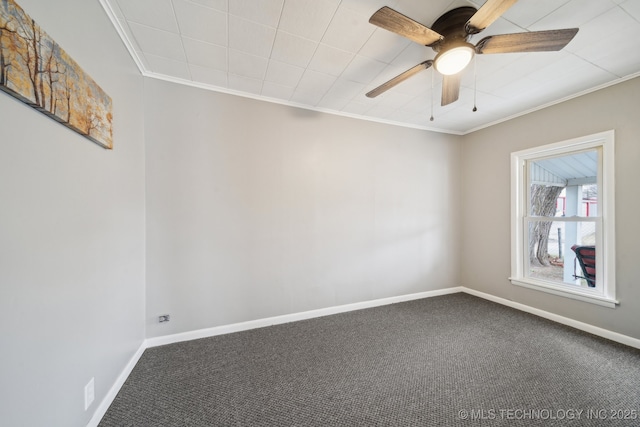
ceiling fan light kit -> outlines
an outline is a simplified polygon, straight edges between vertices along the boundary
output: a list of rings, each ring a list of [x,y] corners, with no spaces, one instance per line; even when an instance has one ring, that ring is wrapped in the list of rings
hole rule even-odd
[[[367,93],[367,97],[376,97],[420,71],[433,65],[436,70],[443,75],[441,106],[444,106],[456,101],[459,96],[461,74],[476,54],[490,54],[524,52],[558,51],[565,47],[578,32],[577,28],[495,35],[486,37],[474,46],[467,41],[471,36],[479,33],[489,26],[511,7],[518,0],[488,0],[478,9],[466,6],[453,9],[440,16],[430,28],[388,7],[383,7],[371,16],[369,23],[431,48],[438,53],[433,60],[424,61]]]
[[[436,56],[434,60],[434,66],[437,71],[444,75],[451,75],[456,74],[466,68],[474,56],[475,50],[474,46],[465,42],[441,51]]]

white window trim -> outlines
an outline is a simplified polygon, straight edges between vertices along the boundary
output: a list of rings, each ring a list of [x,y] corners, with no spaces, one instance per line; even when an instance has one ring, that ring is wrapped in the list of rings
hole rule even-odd
[[[512,284],[552,294],[613,308],[619,303],[615,297],[615,222],[614,143],[614,130],[595,134],[511,153],[511,275],[510,280]],[[524,273],[527,264],[525,258],[528,254],[524,247],[525,233],[524,227],[526,211],[527,177],[524,166],[527,160],[548,156],[567,154],[570,152],[595,148],[600,149],[602,154],[601,168],[598,172],[599,188],[603,188],[599,193],[599,213],[602,223],[602,241],[598,243],[597,269],[599,289],[574,289],[558,283],[526,277]]]

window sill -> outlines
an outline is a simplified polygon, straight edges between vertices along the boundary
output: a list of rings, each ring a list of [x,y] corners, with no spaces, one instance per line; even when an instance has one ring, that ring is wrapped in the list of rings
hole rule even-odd
[[[562,286],[535,280],[519,278],[509,278],[509,279],[513,285],[519,286],[569,298],[610,308],[614,308],[620,303],[616,300],[608,297],[593,294],[588,292],[570,289]]]

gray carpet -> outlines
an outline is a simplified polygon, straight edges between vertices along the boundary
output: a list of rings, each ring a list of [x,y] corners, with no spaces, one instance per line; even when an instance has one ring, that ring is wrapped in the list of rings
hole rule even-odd
[[[640,351],[519,311],[465,294],[453,294],[169,345],[147,349],[102,420],[100,426],[464,426],[511,425],[640,426]]]

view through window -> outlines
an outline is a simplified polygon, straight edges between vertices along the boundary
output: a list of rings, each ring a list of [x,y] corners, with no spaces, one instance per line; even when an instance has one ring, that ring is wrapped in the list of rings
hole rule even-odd
[[[596,287],[595,274],[596,234],[598,230],[598,150],[590,150],[585,152],[544,159],[528,161],[529,201],[527,222],[528,226],[528,273],[530,277],[584,287]]]

